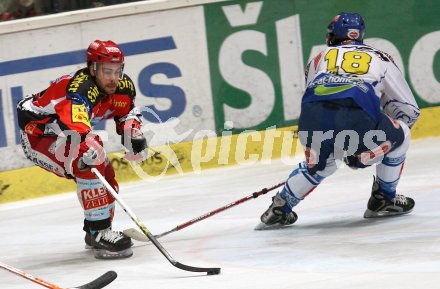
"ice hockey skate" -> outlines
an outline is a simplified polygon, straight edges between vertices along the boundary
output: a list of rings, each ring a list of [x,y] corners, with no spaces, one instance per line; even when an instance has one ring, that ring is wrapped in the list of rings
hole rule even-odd
[[[372,218],[392,216],[407,214],[411,212],[416,202],[411,198],[403,196],[405,195],[396,194],[395,198],[391,199],[386,198],[385,194],[381,191],[378,181],[374,180],[372,188],[372,193],[367,205],[367,209],[364,214],[364,218]]]
[[[290,209],[285,200],[281,197],[279,191],[273,198],[272,203],[268,209],[264,212],[260,218],[261,223],[256,226],[254,230],[263,230],[278,229],[295,223],[298,218],[297,214]]]
[[[127,258],[132,256],[133,254],[131,247],[132,245],[131,238],[128,237],[121,232],[113,231],[109,228],[107,229],[95,232],[93,235],[90,233],[86,233],[85,237],[86,249],[93,249],[94,254],[95,258],[100,259],[112,259]]]

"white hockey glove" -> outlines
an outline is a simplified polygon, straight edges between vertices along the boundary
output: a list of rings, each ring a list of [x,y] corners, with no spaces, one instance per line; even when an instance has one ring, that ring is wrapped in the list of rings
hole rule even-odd
[[[87,168],[95,167],[101,164],[105,161],[106,155],[105,151],[102,145],[102,142],[99,137],[95,135],[91,135],[86,137],[85,141],[81,142],[79,152],[79,157],[77,165],[80,170],[83,170]]]

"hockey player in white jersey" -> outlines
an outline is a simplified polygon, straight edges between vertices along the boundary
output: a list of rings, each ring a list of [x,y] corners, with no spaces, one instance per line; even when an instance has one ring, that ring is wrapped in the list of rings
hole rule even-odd
[[[413,199],[396,193],[396,188],[404,165],[405,157],[410,141],[410,129],[416,121],[420,112],[413,95],[404,77],[389,55],[364,43],[365,24],[362,16],[356,13],[341,13],[334,17],[328,27],[327,40],[328,47],[309,62],[306,69],[306,90],[302,99],[302,104],[298,127],[300,140],[305,150],[305,160],[296,167],[287,179],[284,188],[272,198],[272,204],[261,216],[261,223],[256,229],[293,224],[297,219],[297,215],[292,209],[321,183],[326,178],[337,170],[337,159],[342,160],[352,168],[363,168],[377,163],[371,196],[363,217],[368,218],[406,214],[412,211],[415,203]]]

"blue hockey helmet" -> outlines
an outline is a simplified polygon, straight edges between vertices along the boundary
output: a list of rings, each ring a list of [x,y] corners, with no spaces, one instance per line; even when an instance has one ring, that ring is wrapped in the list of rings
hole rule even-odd
[[[365,24],[363,19],[361,15],[357,13],[351,13],[341,12],[333,18],[331,22],[328,26],[327,41],[327,45],[332,46],[340,43],[345,40],[353,40],[362,43],[365,32]]]

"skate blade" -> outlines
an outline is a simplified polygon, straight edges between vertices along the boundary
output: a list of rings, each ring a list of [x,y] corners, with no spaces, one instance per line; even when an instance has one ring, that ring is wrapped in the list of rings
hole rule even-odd
[[[254,230],[258,231],[271,230],[276,230],[288,227],[288,226],[283,225],[279,224],[268,225],[262,222],[261,222],[255,226]]]
[[[404,212],[395,212],[381,211],[377,212],[367,209],[365,212],[363,217],[366,218],[379,218],[396,216],[403,215],[410,213],[412,210],[412,209],[408,211]]]
[[[117,259],[128,258],[132,256],[133,254],[133,252],[131,248],[129,248],[124,250],[116,252],[112,252],[104,249],[93,249],[94,257],[97,259]]]

